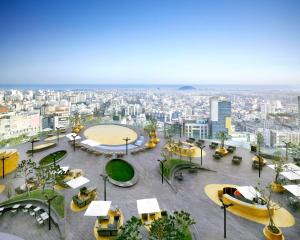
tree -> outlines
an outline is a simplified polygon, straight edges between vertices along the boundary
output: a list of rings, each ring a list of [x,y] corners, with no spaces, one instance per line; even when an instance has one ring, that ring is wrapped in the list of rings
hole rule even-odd
[[[171,215],[168,216],[164,217],[163,217],[155,221],[151,224],[150,233],[149,239],[152,240],[180,240],[184,239],[184,235],[183,231],[179,228],[178,227],[177,222],[175,217]]]
[[[36,176],[42,188],[42,192],[44,192],[45,187],[46,183],[48,183],[52,184],[52,188],[54,191],[54,186],[56,182],[60,180],[64,177],[64,173],[60,166],[58,165],[50,165],[46,167],[40,166],[39,164],[39,166],[35,168],[35,170]]]
[[[118,240],[139,240],[143,239],[140,237],[140,231],[139,229],[141,226],[142,225],[141,220],[133,216],[132,218],[127,221],[123,227],[121,227],[121,230],[118,236]]]
[[[256,198],[259,200],[265,205],[268,211],[269,221],[268,225],[268,229],[274,233],[279,233],[280,231],[276,226],[273,219],[273,210],[277,210],[282,207],[279,204],[272,201],[272,189],[271,184],[268,184],[268,185],[264,187],[260,185],[260,183],[259,182],[255,188],[260,194],[261,195]]]
[[[264,137],[263,137],[262,133],[258,132],[256,135],[257,145],[257,155],[259,159],[260,162],[261,159],[261,147],[264,141]]]
[[[279,175],[283,170],[283,166],[286,162],[286,158],[282,156],[281,152],[277,151],[274,154],[272,161],[274,165],[275,172],[276,174],[275,173],[275,178],[274,183],[278,184],[280,183],[279,180]]]
[[[179,140],[177,144],[179,151],[179,155],[181,161],[182,159],[182,149],[183,143]]]
[[[189,213],[182,211],[179,212],[175,211],[173,215],[171,214],[170,214],[159,219],[155,221],[151,224],[150,233],[150,240],[179,240],[186,239],[189,228],[191,225],[195,224],[195,223],[194,219],[192,219]]]
[[[28,181],[30,176],[33,175],[36,164],[32,159],[27,159],[29,160],[22,160],[20,164],[18,166],[18,171],[22,174],[25,179],[25,184],[27,193],[29,196],[29,192]]]
[[[228,138],[228,134],[226,132],[222,131],[218,132],[216,136],[217,138],[218,139],[219,139],[221,143],[221,147],[219,148],[224,149],[224,144],[225,140],[229,139]]]
[[[290,154],[293,159],[298,166],[300,166],[300,144],[292,144],[291,147]]]

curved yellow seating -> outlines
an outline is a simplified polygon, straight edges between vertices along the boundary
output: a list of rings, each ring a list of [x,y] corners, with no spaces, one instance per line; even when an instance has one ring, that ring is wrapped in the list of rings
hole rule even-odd
[[[19,152],[15,149],[6,149],[4,150],[0,150],[0,159],[4,158],[2,157],[6,158],[4,161],[4,168],[5,172],[4,175],[6,175],[12,172],[18,167],[19,159],[20,159]],[[2,178],[3,174],[2,172],[3,168],[3,161],[0,161],[0,175]]]
[[[269,217],[267,216],[259,216],[250,211],[241,210],[242,206],[240,205],[235,205],[237,206],[232,206],[227,209],[227,211],[232,213],[233,214],[251,221],[266,225],[269,223]],[[283,207],[278,209],[274,209],[273,218],[274,222],[277,227],[291,227],[295,224],[295,220],[292,214],[284,208]],[[236,185],[228,184],[209,184],[205,186],[204,190],[206,194],[211,200],[217,204],[217,205],[222,206],[222,204],[219,199],[218,193],[220,190],[221,192],[224,187],[230,187],[234,188],[238,187]],[[260,211],[259,214],[261,213]]]
[[[223,200],[225,204],[233,204],[236,210],[243,212],[247,214],[251,212],[251,214],[257,217],[268,217],[268,211],[267,207],[263,205],[259,205],[247,203],[233,197],[227,194],[224,194],[223,196]],[[274,209],[271,209],[271,213],[273,216],[274,212]]]

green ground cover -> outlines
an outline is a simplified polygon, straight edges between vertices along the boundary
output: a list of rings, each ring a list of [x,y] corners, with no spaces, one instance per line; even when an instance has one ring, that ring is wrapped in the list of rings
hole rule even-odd
[[[51,203],[52,208],[55,209],[61,218],[64,218],[64,196],[63,196],[56,192],[49,189],[45,189],[44,192],[44,193],[40,190],[35,190],[30,192],[30,195],[26,194],[28,193],[22,193],[24,194],[17,195],[11,198],[10,199],[0,203],[0,205],[12,203],[17,201],[28,200],[39,200],[46,201],[46,199],[44,195],[48,195],[50,198],[55,195],[57,195],[57,196]]]
[[[175,158],[171,158],[164,162],[164,175],[168,180],[170,177],[172,172],[171,171],[175,166],[183,164],[194,165],[196,164],[190,162],[190,161],[183,160]],[[160,170],[162,170],[161,168],[161,164],[160,166]]]
[[[57,151],[50,154],[41,159],[39,163],[42,166],[46,166],[50,164],[53,164],[54,162],[54,158],[56,163],[62,160],[63,158],[67,153],[67,151],[65,150],[60,150],[62,151]]]
[[[106,168],[106,172],[112,179],[117,181],[124,182],[128,181],[132,179],[134,175],[134,170],[132,166],[128,163],[125,161],[121,159],[113,159],[107,163]]]

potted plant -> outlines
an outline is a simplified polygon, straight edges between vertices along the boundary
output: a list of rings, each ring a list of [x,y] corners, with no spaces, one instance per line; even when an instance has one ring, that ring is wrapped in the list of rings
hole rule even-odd
[[[282,231],[276,226],[274,222],[273,217],[274,210],[278,210],[281,206],[277,203],[272,202],[272,192],[271,184],[267,185],[265,188],[261,187],[259,183],[256,187],[256,189],[260,194],[261,195],[257,198],[262,202],[264,203],[268,211],[269,221],[269,223],[264,227],[263,232],[264,235],[266,240],[284,240],[284,237]]]
[[[284,190],[283,185],[282,187],[282,183],[280,180],[279,176],[280,174],[283,170],[283,166],[286,162],[286,158],[282,156],[283,155],[279,152],[275,152],[273,157],[272,161],[274,165],[275,174],[275,178],[273,182],[271,184],[271,188],[273,192],[283,192]]]
[[[220,141],[221,142],[220,144],[220,148],[219,148],[215,151],[219,153],[222,155],[226,155],[228,152],[226,148],[225,150],[224,144],[226,139],[227,141],[228,137],[228,136],[226,132],[222,131],[218,132],[216,136]]]

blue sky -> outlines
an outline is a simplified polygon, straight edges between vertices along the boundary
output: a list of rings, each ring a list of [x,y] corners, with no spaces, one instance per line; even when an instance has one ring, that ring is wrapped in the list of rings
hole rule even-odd
[[[267,84],[296,84],[300,82],[300,1],[284,0],[243,0],[206,1],[146,0],[109,0],[105,1],[79,0],[45,0],[27,1],[0,0],[0,83],[32,84],[39,83],[50,84],[86,83],[97,84]]]

